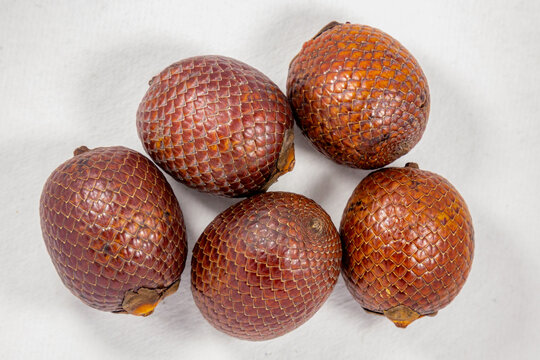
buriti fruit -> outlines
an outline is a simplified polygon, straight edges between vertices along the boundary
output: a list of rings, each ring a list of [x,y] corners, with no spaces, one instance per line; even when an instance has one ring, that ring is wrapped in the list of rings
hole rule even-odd
[[[266,190],[281,175],[291,170],[294,166],[293,117],[287,98],[271,80],[256,69],[239,61],[221,56],[197,56],[180,61],[169,66],[150,81],[150,86],[139,107],[137,114],[137,127],[139,136],[147,152],[158,165],[177,180],[197,190],[231,197],[242,197]]]
[[[348,288],[356,300],[367,310],[385,315],[399,327],[405,327],[417,318],[426,315],[433,315],[452,301],[465,283],[473,260],[474,245],[472,220],[466,204],[456,189],[444,178],[436,174],[418,169],[416,164],[408,163],[405,168],[388,168],[373,172],[361,181],[350,198],[344,212],[340,230],[343,247],[343,275]]]
[[[369,26],[332,22],[325,27],[312,39],[305,43],[299,54],[291,61],[287,83],[287,92],[294,110],[298,126],[318,150],[338,163],[356,168],[373,169],[389,164],[412,149],[420,139],[428,121],[430,98],[426,77],[415,58],[397,41],[387,34]]]
[[[147,316],[151,314],[161,299],[177,290],[188,252],[182,213],[174,193],[162,174],[152,162],[138,152],[122,147],[107,147],[90,150],[84,146],[75,150],[75,156],[58,167],[46,181],[40,200],[41,227],[46,246],[54,265],[64,284],[72,293],[89,306],[104,311]]]
[[[341,249],[339,235],[327,213],[313,201],[297,194],[281,192],[271,192],[253,196],[234,205],[216,217],[199,238],[193,250],[191,280],[192,291],[195,302],[206,319],[216,328],[232,336],[249,340],[267,340],[284,334],[298,327],[310,318],[322,305],[330,294],[339,276],[341,259]]]

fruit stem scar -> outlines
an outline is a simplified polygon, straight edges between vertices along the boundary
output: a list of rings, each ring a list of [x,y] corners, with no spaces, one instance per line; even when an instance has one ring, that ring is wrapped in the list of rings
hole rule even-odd
[[[83,145],[75,149],[73,153],[75,157],[86,152],[90,151],[91,150],[87,147]]]
[[[293,170],[295,163],[294,138],[294,131],[292,128],[286,130],[284,136],[283,144],[278,157],[277,165],[274,171],[267,182],[262,189],[262,191],[266,191],[271,185],[277,181],[280,176],[284,174]]]
[[[394,323],[397,327],[401,328],[405,328],[411,323],[419,318],[420,318],[424,315],[421,315],[415,311],[404,305],[400,305],[395,307],[394,307],[387,310],[383,311],[384,316],[385,316]]]
[[[154,310],[161,300],[177,291],[180,280],[178,280],[168,287],[150,289],[148,288],[140,288],[135,291],[131,291],[126,292],[122,305],[123,311],[118,311],[118,313],[126,313],[139,316],[147,316],[153,313]]]
[[[419,169],[419,165],[416,163],[412,162],[408,162],[407,164],[406,162],[405,168],[412,168]]]

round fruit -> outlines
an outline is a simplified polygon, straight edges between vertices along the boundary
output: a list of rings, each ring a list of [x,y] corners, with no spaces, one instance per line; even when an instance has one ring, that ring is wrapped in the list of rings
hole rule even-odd
[[[193,250],[191,281],[193,297],[204,317],[216,328],[232,336],[249,340],[265,340],[277,337],[295,329],[309,319],[322,305],[330,294],[339,276],[341,259],[341,249],[339,235],[327,213],[313,201],[300,195],[282,192],[270,192],[251,197],[232,206],[218,216],[203,232]]]
[[[286,97],[272,81],[256,69],[237,60],[220,56],[197,56],[180,61],[168,67],[150,81],[150,86],[139,107],[137,114],[137,127],[139,136],[146,151],[158,165],[177,180],[197,190],[231,197],[241,197],[264,191],[281,175],[291,170],[294,166],[293,123],[292,113]]]
[[[354,168],[373,169],[389,164],[412,149],[422,136],[428,119],[430,100],[427,81],[417,61],[400,43],[382,31],[363,25],[333,23],[327,25],[311,40],[305,43],[301,51],[291,62],[287,82],[287,92],[295,114],[298,126],[318,150],[334,161]]]
[[[188,252],[182,213],[174,193],[162,174],[152,162],[138,152],[122,147],[109,147],[90,150],[84,146],[75,150],[75,156],[58,167],[46,181],[40,200],[41,227],[46,246],[54,265],[64,284],[72,293],[89,306],[104,311],[147,316],[151,314],[161,299],[177,290]]]
[[[436,174],[418,169],[416,164],[407,164],[405,168],[387,168],[372,173],[360,182],[350,198],[342,218],[340,231],[343,247],[343,274],[347,287],[357,301],[367,310],[385,315],[399,327],[405,327],[417,318],[426,315],[433,315],[452,301],[465,283],[472,263],[474,246],[472,221],[466,203],[454,187],[444,178]]]

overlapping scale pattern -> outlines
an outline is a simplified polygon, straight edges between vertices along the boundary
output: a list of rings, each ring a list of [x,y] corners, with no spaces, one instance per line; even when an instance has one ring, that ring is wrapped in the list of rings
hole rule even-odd
[[[231,207],[219,215],[205,230],[194,247],[192,261],[192,292],[196,303],[205,318],[216,328],[232,336],[250,340],[265,340],[285,334],[304,323],[319,309],[330,294],[339,276],[341,259],[341,250],[339,235],[330,218],[315,202],[300,195],[280,192],[270,192],[251,197]]]
[[[429,113],[430,97],[426,78],[415,58],[397,41],[387,34],[377,29],[363,25],[330,23],[327,29],[305,44],[300,52],[291,62],[288,75],[287,90],[299,127],[318,150],[338,163],[357,168],[370,169],[381,167],[390,163],[408,152],[420,139],[425,129]]]
[[[43,190],[40,203],[41,227],[46,246],[54,265],[64,284],[83,302],[96,309],[113,312],[124,312],[122,305],[126,292],[141,289],[166,289],[178,281],[185,265],[187,246],[182,212],[171,188],[155,165],[145,157],[137,152],[123,147],[108,147],[90,150],[73,157],[57,168],[48,179]]]
[[[293,117],[287,98],[271,80],[254,68],[237,60],[221,56],[199,56],[186,59],[171,65],[151,80],[150,86],[139,107],[137,114],[138,134],[147,152],[157,164],[177,180],[200,191],[226,196],[245,196],[261,190],[276,172],[293,170],[294,152],[286,169],[277,169],[280,153],[288,136],[292,136]],[[292,138],[284,151],[293,151]]]
[[[474,246],[472,221],[466,203],[454,187],[444,178],[436,174],[409,166],[404,168],[388,168],[371,173],[357,187],[349,200],[343,215],[340,230],[344,253],[343,262],[343,274],[348,288],[355,298],[365,309],[381,313],[399,306],[405,306],[421,315],[433,314],[448,304],[459,292],[468,276],[473,258]]]

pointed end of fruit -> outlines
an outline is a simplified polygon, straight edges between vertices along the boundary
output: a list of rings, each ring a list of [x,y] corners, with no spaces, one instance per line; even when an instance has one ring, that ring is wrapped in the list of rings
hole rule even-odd
[[[77,156],[86,152],[90,151],[91,150],[87,147],[85,146],[81,146],[77,148],[73,151],[74,156]]]
[[[413,162],[409,162],[405,164],[405,168],[410,168],[419,169],[419,165],[416,163]]]
[[[393,322],[396,327],[404,329],[413,321],[398,321],[394,320]]]
[[[153,303],[148,303],[142,304],[136,308],[131,310],[129,313],[130,314],[138,316],[143,316],[143,317],[151,315],[154,311],[154,310],[158,303],[158,301],[157,301]]]
[[[399,305],[383,312],[384,315],[396,325],[396,327],[405,328],[414,321],[423,316],[406,306],[402,305]]]
[[[180,279],[167,288],[157,288],[153,289],[145,288],[141,288],[135,291],[128,291],[125,296],[122,305],[123,313],[126,313],[138,316],[147,316],[151,315],[161,300],[166,297],[177,291],[178,290]]]
[[[159,74],[154,76],[148,81],[148,85],[151,86],[157,81],[159,80]]]
[[[336,21],[333,21],[323,27],[312,39],[314,39],[316,38],[326,31],[331,29],[336,26],[342,25],[343,24]]]

